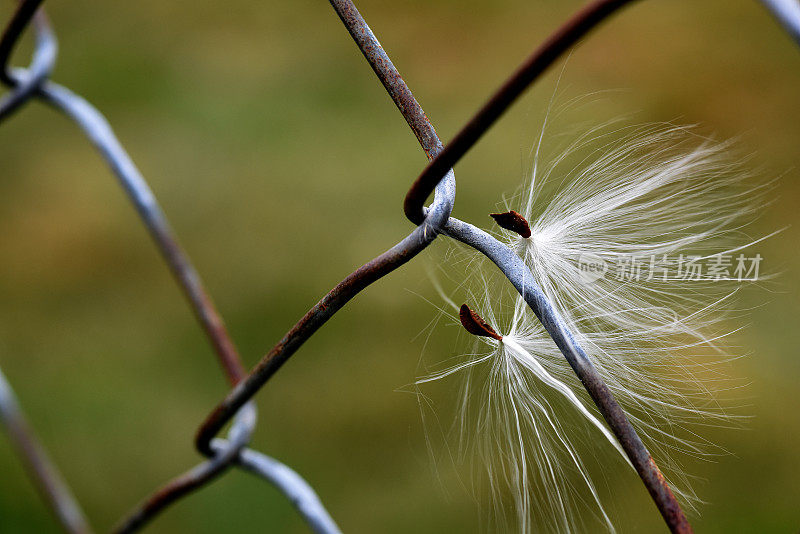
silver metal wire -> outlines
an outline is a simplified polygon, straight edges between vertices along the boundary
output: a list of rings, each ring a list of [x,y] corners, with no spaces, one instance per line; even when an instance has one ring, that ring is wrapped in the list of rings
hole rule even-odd
[[[796,0],[761,0],[767,9],[771,11],[773,15],[796,42],[800,46],[800,1]]]
[[[77,501],[34,434],[20,408],[15,395],[4,374],[0,371],[0,418],[8,433],[11,440],[30,472],[34,473],[33,479],[40,493],[66,531],[75,534],[83,534],[92,532]]]

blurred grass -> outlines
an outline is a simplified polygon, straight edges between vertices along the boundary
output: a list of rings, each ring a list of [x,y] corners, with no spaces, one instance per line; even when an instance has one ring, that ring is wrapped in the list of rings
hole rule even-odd
[[[403,194],[425,162],[416,141],[325,2],[260,3],[232,1],[102,3],[78,1],[47,6],[62,46],[54,78],[90,100],[102,110],[152,186],[221,309],[248,365],[253,364],[313,303],[348,272],[401,238],[410,228],[400,209]],[[216,363],[164,266],[113,178],[72,124],[35,102],[0,128],[0,360],[32,422],[99,531],[105,530],[146,493],[199,460],[190,443],[197,425],[226,390]],[[313,484],[345,532],[476,531],[477,507],[446,468],[438,479],[431,468],[415,398],[397,390],[414,380],[425,336],[416,338],[435,312],[418,294],[432,296],[421,259],[367,290],[314,336],[259,396],[260,422],[254,446],[291,464]],[[636,112],[636,120],[696,122],[720,137],[736,136],[766,175],[784,175],[780,197],[757,224],[764,233],[794,223],[797,215],[797,148],[800,144],[800,52],[755,2],[640,2],[602,28],[572,54],[560,92],[568,97],[614,88],[595,120]],[[737,340],[754,354],[738,363],[737,372],[752,380],[747,392],[754,416],[746,431],[710,433],[735,455],[695,466],[709,504],[694,521],[700,532],[795,532],[799,527],[800,427],[796,395],[800,364],[793,351],[798,344],[797,228],[793,227],[760,247],[767,269],[784,273]],[[419,1],[399,3],[363,1],[358,5],[446,140],[529,51],[579,4],[575,2],[505,0],[493,2]],[[458,216],[487,227],[486,212],[517,185],[543,109],[554,87],[554,73],[525,96],[459,166]],[[150,532],[304,532],[303,525],[275,489],[236,471],[177,505],[152,524]],[[57,532],[4,438],[0,440],[0,532]],[[663,529],[639,481],[620,473],[607,488],[622,532]],[[456,350],[452,330],[444,329],[427,341],[426,358],[444,358]],[[758,306],[765,293],[747,292],[747,304]],[[0,14],[6,21],[12,4],[4,2]],[[15,59],[26,63],[27,42]]]

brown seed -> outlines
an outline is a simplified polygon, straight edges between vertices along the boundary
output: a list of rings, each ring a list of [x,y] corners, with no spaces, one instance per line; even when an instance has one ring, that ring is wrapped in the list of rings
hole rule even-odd
[[[497,224],[503,228],[517,233],[524,238],[528,238],[531,236],[531,232],[528,221],[520,214],[513,210],[503,213],[494,213],[490,214]]]
[[[459,316],[461,323],[468,332],[474,335],[493,338],[501,342],[502,337],[476,313],[465,304],[463,304],[460,309]]]

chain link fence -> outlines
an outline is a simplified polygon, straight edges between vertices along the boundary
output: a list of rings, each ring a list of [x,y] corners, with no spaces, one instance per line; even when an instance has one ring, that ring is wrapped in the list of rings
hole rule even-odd
[[[488,100],[447,145],[443,144],[417,101],[351,0],[329,0],[332,6],[418,140],[430,163],[413,183],[404,201],[405,216],[416,226],[406,238],[354,271],[320,300],[249,372],[243,365],[233,341],[191,261],[180,245],[149,186],[117,138],[105,118],[87,101],[49,79],[57,58],[56,38],[38,0],[22,0],[0,40],[0,79],[9,89],[0,102],[0,122],[32,100],[38,98],[76,123],[95,147],[125,191],[182,290],[216,354],[232,389],[203,422],[195,439],[196,448],[208,459],[150,494],[115,526],[115,532],[137,532],[168,506],[234,468],[245,469],[275,486],[288,498],[311,529],[324,534],[340,531],[309,484],[289,467],[248,447],[258,419],[252,398],[311,335],[363,289],[410,261],[440,235],[462,242],[490,258],[533,310],[574,370],[625,451],[672,532],[691,532],[691,527],[659,469],[600,376],[559,315],[533,281],[532,273],[514,252],[487,233],[470,224],[451,217],[455,195],[455,177],[452,168],[508,108],[547,68],[604,20],[633,1],[627,0],[597,0],[587,4],[541,44]],[[27,424],[5,377],[0,373],[0,415],[12,441],[39,490],[66,531],[80,533],[92,531],[75,498]],[[800,6],[792,0],[763,0],[771,11],[800,44]],[[35,31],[35,50],[28,69],[11,68],[8,63],[13,48],[30,23]],[[225,439],[216,437],[229,422],[233,422]],[[433,201],[427,208],[423,204],[433,192]]]

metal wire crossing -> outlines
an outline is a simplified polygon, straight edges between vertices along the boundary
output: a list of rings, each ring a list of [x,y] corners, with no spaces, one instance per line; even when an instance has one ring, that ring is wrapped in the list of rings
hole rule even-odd
[[[181,248],[154,195],[101,113],[80,96],[49,80],[57,55],[57,41],[39,0],[22,0],[0,39],[0,81],[10,89],[0,100],[0,122],[35,97],[64,114],[80,127],[120,182],[181,288],[215,352],[232,389],[200,426],[194,444],[207,459],[152,493],[118,522],[113,531],[122,534],[139,530],[171,504],[235,467],[251,472],[277,487],[293,504],[304,521],[314,532],[330,534],[340,531],[310,485],[289,467],[248,447],[258,417],[251,399],[281,367],[323,324],[363,289],[411,260],[440,234],[467,244],[490,258],[510,281],[542,323],[587,390],[638,473],[670,531],[685,534],[693,531],[661,472],[592,363],[538,287],[525,263],[509,248],[475,226],[451,217],[455,194],[454,165],[534,81],[566,51],[600,23],[633,0],[594,0],[581,9],[539,46],[446,146],[441,142],[427,116],[351,0],[333,0],[329,2],[411,128],[430,162],[409,189],[404,205],[405,216],[417,226],[406,238],[354,271],[327,294],[248,372],[244,367],[222,319],[186,253]],[[0,418],[40,493],[66,531],[86,534],[92,530],[78,503],[27,423],[5,376],[0,371]],[[800,43],[800,7],[795,0],[762,0],[789,33]],[[35,49],[28,69],[9,68],[9,58],[18,39],[31,22],[35,32]],[[233,422],[225,439],[216,437],[229,421]],[[423,206],[430,193],[435,195],[429,207]]]

